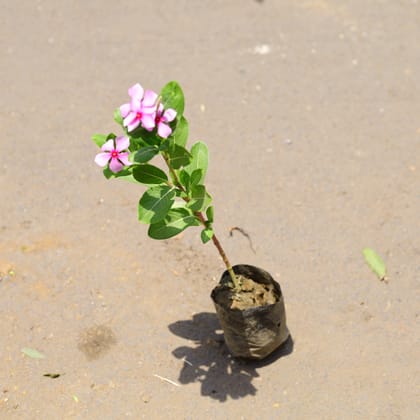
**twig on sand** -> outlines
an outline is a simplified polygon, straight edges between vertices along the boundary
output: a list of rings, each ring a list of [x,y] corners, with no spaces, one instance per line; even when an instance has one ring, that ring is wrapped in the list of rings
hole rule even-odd
[[[168,379],[156,374],[152,375],[160,379],[161,380],[171,384],[175,386],[180,387],[180,384],[177,383],[169,379]]]
[[[229,229],[230,236],[233,236],[233,231],[237,230],[238,231],[248,239],[250,246],[251,250],[255,253],[256,253],[256,250],[254,249],[252,241],[250,235],[243,229],[239,227],[233,227]]]

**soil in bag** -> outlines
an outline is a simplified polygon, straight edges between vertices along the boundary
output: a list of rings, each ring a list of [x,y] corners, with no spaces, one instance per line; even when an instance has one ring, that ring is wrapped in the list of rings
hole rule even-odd
[[[212,294],[219,320],[224,331],[225,342],[234,356],[255,359],[261,359],[267,356],[287,340],[289,334],[286,324],[286,318],[283,298],[279,284],[275,282],[269,273],[256,267],[247,265],[237,265],[232,268],[241,284],[241,291],[233,290],[230,277],[228,271],[224,273],[218,286],[213,290]]]

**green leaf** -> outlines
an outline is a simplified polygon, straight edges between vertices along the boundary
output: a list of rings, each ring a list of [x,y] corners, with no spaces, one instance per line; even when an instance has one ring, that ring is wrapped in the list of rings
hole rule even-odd
[[[175,81],[172,81],[164,86],[160,94],[162,98],[162,103],[165,109],[172,108],[177,112],[177,116],[181,117],[184,111],[184,97],[183,92],[179,84]]]
[[[199,184],[201,180],[203,177],[203,170],[201,169],[196,169],[191,173],[190,180],[190,185],[193,186]]]
[[[150,132],[146,130],[140,125],[133,131],[129,133],[132,138],[139,140],[143,143],[147,145],[160,145],[162,141],[162,139],[157,135],[155,130],[154,130]]]
[[[157,223],[151,224],[148,231],[148,234],[151,238],[161,240],[170,238],[178,234],[190,226],[199,226],[200,222],[197,218],[186,209],[184,208],[177,208],[169,211],[165,219]]]
[[[215,207],[211,206],[207,208],[206,213],[207,218],[209,223],[213,223],[214,221],[214,208]]]
[[[168,138],[159,145],[159,151],[163,152],[167,152],[169,150],[170,144],[170,138]]]
[[[188,173],[184,170],[180,170],[182,171],[179,171],[179,179],[180,183],[184,186],[187,191],[189,190],[190,181],[190,177]]]
[[[156,146],[146,146],[141,148],[134,153],[132,158],[133,162],[140,163],[145,163],[149,161],[157,154],[158,154],[159,150]]]
[[[203,184],[207,170],[208,164],[208,150],[206,144],[202,142],[197,142],[192,146],[191,151],[192,159],[189,165],[184,168],[191,176],[194,171],[198,169],[202,170],[202,173],[198,183]]]
[[[106,142],[108,140],[108,136],[106,135],[100,134],[96,134],[92,136],[92,140],[96,143],[98,147],[102,147]]]
[[[192,211],[199,211],[203,210],[210,204],[211,200],[211,196],[207,193],[204,185],[196,185],[191,188],[190,200],[187,205]]]
[[[165,185],[158,185],[150,188],[144,193],[139,202],[138,211],[138,215],[139,221],[147,224],[150,223],[155,223],[160,221],[165,218],[171,208],[175,198],[175,189]]]
[[[122,126],[123,124],[123,119],[121,115],[120,109],[118,107],[114,112],[114,121],[118,123],[118,124]]]
[[[117,136],[113,133],[109,133],[106,140],[113,139],[113,140],[116,139]]]
[[[169,163],[174,169],[179,169],[180,167],[188,165],[190,162],[192,157],[188,150],[183,147],[178,145],[174,143],[172,143],[168,149]]]
[[[171,208],[171,210],[174,209],[182,208],[187,210],[190,214],[191,213],[190,210],[187,209],[185,204],[186,204],[184,200],[175,200]]]
[[[57,373],[47,373],[42,375],[45,377],[49,377],[53,379],[55,379],[61,376],[61,374]]]
[[[23,353],[27,356],[36,359],[44,359],[45,357],[45,355],[34,349],[25,347],[21,349],[22,353]]]
[[[372,249],[370,248],[364,248],[363,253],[364,257],[367,263],[372,270],[378,277],[381,280],[385,280],[386,274],[386,268],[384,263],[380,256]]]
[[[145,147],[150,146],[141,138],[135,138],[131,136],[131,132],[129,137],[130,139],[130,144],[129,149],[132,153],[137,151],[142,148]]]
[[[146,184],[160,184],[168,182],[168,178],[164,171],[152,165],[148,164],[141,164],[134,167],[132,171],[134,177],[138,182]]]
[[[174,142],[180,146],[185,147],[187,143],[188,138],[189,128],[187,120],[182,116],[178,119],[178,121],[176,127],[173,134]]]
[[[201,239],[203,243],[204,244],[211,240],[214,234],[214,232],[212,228],[206,228],[202,230],[201,235]]]
[[[131,182],[136,183],[139,182],[135,180],[132,174],[132,167],[127,167],[123,169],[119,172],[115,173],[110,170],[109,167],[107,167],[103,169],[103,173],[106,178],[108,179],[117,178],[121,178],[125,180]]]
[[[108,140],[117,138],[115,137],[117,136],[113,133],[111,133],[107,135],[101,134],[96,134],[92,136],[92,140],[96,143],[98,147],[102,147]]]

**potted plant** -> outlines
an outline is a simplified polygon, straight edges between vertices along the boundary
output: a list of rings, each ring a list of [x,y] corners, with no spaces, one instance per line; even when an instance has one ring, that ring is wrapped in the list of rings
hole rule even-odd
[[[173,237],[190,227],[201,227],[201,239],[204,244],[210,241],[215,245],[226,267],[220,281],[211,294],[224,334],[226,344],[234,356],[255,359],[264,358],[285,342],[289,335],[287,328],[283,298],[279,284],[264,270],[248,265],[232,265],[214,231],[214,210],[211,197],[204,184],[208,163],[208,150],[205,143],[197,142],[187,149],[188,123],[184,115],[184,96],[181,88],[177,82],[172,81],[165,85],[159,95],[151,90],[144,90],[140,84],[133,85],[128,91],[130,99],[114,111],[114,119],[123,131],[123,135],[107,134],[95,134],[92,139],[101,149],[94,161],[101,167],[106,178],[125,178],[147,186],[138,203],[138,220],[149,225],[148,234],[151,238],[161,240]],[[165,170],[151,164],[152,158],[163,158]]]

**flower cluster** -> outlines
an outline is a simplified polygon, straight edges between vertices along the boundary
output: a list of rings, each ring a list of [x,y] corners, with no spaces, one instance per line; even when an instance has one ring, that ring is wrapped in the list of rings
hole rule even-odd
[[[142,86],[137,83],[128,89],[128,93],[130,97],[130,102],[124,104],[119,107],[120,114],[123,119],[123,126],[126,130],[127,134],[132,132],[140,126],[150,132],[156,128],[158,136],[164,139],[168,138],[172,133],[172,129],[169,124],[176,119],[177,113],[174,109],[169,108],[165,110],[163,105],[160,101],[160,97],[152,90],[144,90]],[[96,155],[95,161],[99,166],[104,167],[109,163],[109,169],[114,173],[120,172],[124,166],[128,166],[131,164],[128,159],[129,154],[128,150],[130,143],[130,139],[124,135],[113,139],[108,140],[101,148],[102,152]]]
[[[131,101],[120,106],[121,116],[124,118],[123,123],[129,133],[134,130],[140,125],[147,130],[152,131],[156,126],[159,137],[166,138],[173,132],[169,125],[176,117],[176,111],[172,109],[165,110],[162,104],[160,103],[158,95],[153,90],[144,90],[141,85],[137,83],[131,87],[128,91]]]

